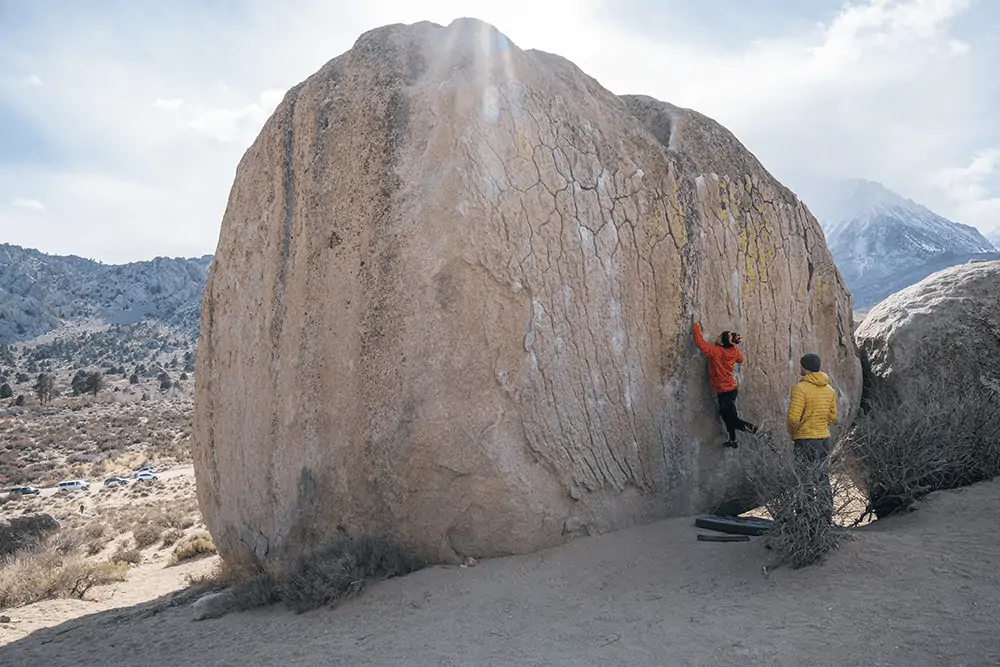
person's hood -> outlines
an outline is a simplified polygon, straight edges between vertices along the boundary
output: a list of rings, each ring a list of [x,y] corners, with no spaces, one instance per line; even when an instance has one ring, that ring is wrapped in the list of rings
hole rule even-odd
[[[830,379],[826,372],[812,372],[803,376],[803,381],[813,384],[820,387],[829,385]]]

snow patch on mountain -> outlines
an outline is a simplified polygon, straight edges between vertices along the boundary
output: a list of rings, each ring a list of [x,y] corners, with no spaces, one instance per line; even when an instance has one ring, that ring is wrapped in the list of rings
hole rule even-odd
[[[985,255],[996,253],[998,249],[974,227],[951,221],[875,182],[854,179],[840,182],[813,200],[810,207],[822,222],[827,236],[827,243],[848,287],[854,296],[856,307],[867,307],[941,269]]]
[[[986,234],[986,238],[990,241],[997,250],[1000,251],[1000,228],[998,228]]]

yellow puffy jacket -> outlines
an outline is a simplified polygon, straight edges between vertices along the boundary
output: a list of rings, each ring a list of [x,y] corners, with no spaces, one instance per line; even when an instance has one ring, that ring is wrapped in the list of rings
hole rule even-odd
[[[831,436],[829,426],[837,420],[837,398],[835,390],[829,385],[829,376],[822,372],[813,372],[804,376],[801,382],[792,388],[787,420],[788,429],[793,440],[810,439],[824,439]]]

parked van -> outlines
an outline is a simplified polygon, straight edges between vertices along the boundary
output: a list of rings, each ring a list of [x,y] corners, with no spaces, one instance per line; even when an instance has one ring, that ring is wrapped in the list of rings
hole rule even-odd
[[[60,482],[57,487],[57,492],[88,491],[90,486],[83,480],[70,480],[68,481]]]

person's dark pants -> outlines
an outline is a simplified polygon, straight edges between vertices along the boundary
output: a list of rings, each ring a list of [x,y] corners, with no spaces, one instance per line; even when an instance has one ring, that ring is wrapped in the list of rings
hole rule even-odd
[[[829,478],[829,458],[831,451],[831,438],[823,439],[802,439],[794,440],[794,458],[800,477],[807,486],[810,495],[816,502],[821,503],[824,514],[828,519],[832,518],[834,501]]]
[[[718,393],[719,407],[719,412],[727,429],[730,442],[736,442],[736,432],[741,431],[748,432],[752,434],[758,432],[758,428],[754,425],[741,419],[738,413],[736,402],[738,394],[738,389],[734,389],[728,392]]]

